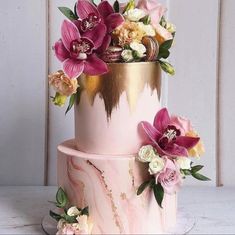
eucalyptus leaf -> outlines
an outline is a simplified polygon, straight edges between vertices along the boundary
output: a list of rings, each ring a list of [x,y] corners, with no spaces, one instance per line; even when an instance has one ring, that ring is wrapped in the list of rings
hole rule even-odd
[[[68,202],[68,199],[66,194],[62,188],[60,187],[57,192],[56,197],[56,202],[57,200],[56,206],[60,208],[61,208],[65,207]]]
[[[164,195],[164,190],[160,183],[156,184],[155,184],[153,188],[155,198],[159,206],[162,208],[162,203]]]
[[[69,20],[74,21],[72,20],[77,20],[78,18],[71,9],[70,9],[66,7],[58,7],[58,8]]]
[[[197,179],[201,181],[209,181],[212,180],[207,177],[203,175],[196,172],[192,172],[192,176]]]
[[[137,195],[143,194],[141,193],[149,186],[151,181],[149,180],[147,181],[146,181],[140,185],[137,191]]]
[[[195,165],[197,166],[193,166],[191,169],[192,172],[197,172],[201,170],[204,166],[200,165]]]
[[[120,5],[118,0],[115,0],[115,1],[113,5],[113,9],[114,7],[115,12],[119,13],[120,9]]]
[[[89,207],[84,207],[86,208],[82,209],[81,213],[82,215],[86,215],[89,216]]]
[[[57,221],[58,221],[62,218],[61,215],[58,214],[50,210],[49,214],[51,217]]]
[[[70,111],[74,104],[76,99],[76,94],[74,94],[70,96],[69,104],[66,110],[65,115]]]

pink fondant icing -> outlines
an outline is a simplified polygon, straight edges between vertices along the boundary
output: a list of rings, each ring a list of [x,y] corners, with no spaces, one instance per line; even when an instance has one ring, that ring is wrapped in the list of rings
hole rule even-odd
[[[76,150],[76,144],[75,140],[69,140],[58,146],[58,183],[67,193],[72,204],[80,207],[89,206],[90,214],[94,224],[93,234],[161,234],[170,227],[175,225],[176,219],[176,214],[177,206],[176,195],[165,195],[163,203],[163,209],[159,208],[152,192],[147,190],[139,196],[135,195],[138,187],[148,176],[145,165],[135,160],[135,155],[101,155],[87,154]]]
[[[75,105],[75,136],[78,149],[87,153],[121,155],[119,154],[135,154],[143,143],[143,136],[138,128],[138,124],[143,120],[152,123],[156,113],[160,108],[160,104],[156,90],[152,91],[150,87],[146,86],[138,98],[136,106],[134,110],[131,110],[125,92],[123,92],[120,98],[118,107],[112,111],[112,114],[110,120],[107,119],[107,113],[106,113],[103,99],[97,95],[92,106],[85,91],[82,93],[79,105]]]

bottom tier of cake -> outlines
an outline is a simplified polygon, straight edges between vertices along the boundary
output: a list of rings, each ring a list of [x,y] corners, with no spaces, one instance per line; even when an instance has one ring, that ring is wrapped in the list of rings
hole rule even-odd
[[[114,156],[87,154],[76,150],[76,145],[74,140],[69,140],[58,146],[58,183],[66,192],[72,205],[82,208],[89,205],[90,217],[94,225],[92,232],[94,234],[162,234],[170,228],[174,226],[176,222],[177,202],[177,195],[165,195],[163,203],[163,208],[159,207],[156,202],[152,191],[147,190],[139,196],[136,194],[138,186],[148,178],[147,169],[145,169],[145,165],[136,161],[134,155],[128,155]]]

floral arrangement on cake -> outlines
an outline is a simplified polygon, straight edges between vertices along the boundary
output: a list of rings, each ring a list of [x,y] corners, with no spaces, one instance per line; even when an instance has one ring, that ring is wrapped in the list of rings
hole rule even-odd
[[[50,211],[50,216],[58,222],[57,225],[57,235],[68,234],[76,235],[81,234],[91,234],[92,229],[93,225],[90,219],[89,218],[89,212],[88,207],[86,207],[82,209],[75,206],[68,207],[69,202],[67,196],[65,192],[62,188],[59,188],[56,194],[56,202],[52,203],[55,204],[58,209],[59,213],[53,212],[55,211]]]
[[[80,93],[78,79],[82,73],[92,76],[101,75],[108,72],[108,63],[121,63],[144,62],[154,61],[159,63],[162,69],[170,75],[174,75],[175,72],[173,66],[166,60],[169,56],[175,34],[175,26],[166,20],[164,15],[167,9],[156,0],[130,0],[125,3],[120,3],[116,0],[112,6],[107,0],[100,1],[97,6],[94,1],[84,0],[78,0],[75,5],[74,10],[64,7],[59,7],[59,9],[68,19],[64,20],[61,27],[61,38],[55,43],[54,48],[55,54],[57,58],[63,65],[63,69],[53,74],[49,75],[49,83],[55,89],[56,93],[52,98],[55,105],[62,106],[64,105],[68,97],[70,97],[69,105],[66,113],[71,109],[75,101],[76,94]]]
[[[194,165],[190,157],[198,158],[205,152],[203,144],[199,136],[188,119],[178,116],[170,116],[167,109],[163,108],[156,114],[153,125],[144,121],[140,124],[144,132],[148,138],[148,143],[141,147],[137,156],[137,160],[147,165],[150,176],[149,180],[140,185],[136,194],[139,195],[148,187],[153,190],[155,198],[160,207],[162,207],[162,202],[164,197],[164,193],[171,194],[176,193],[182,184],[182,182],[185,177],[190,175],[198,180],[206,181],[211,180],[198,172],[204,167],[201,165]]]

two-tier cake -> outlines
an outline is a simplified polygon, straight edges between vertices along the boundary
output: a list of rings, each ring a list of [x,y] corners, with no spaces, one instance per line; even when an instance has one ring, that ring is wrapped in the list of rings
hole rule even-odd
[[[198,136],[193,129],[189,120],[175,116],[170,116],[166,108],[161,109],[161,69],[173,76],[174,68],[166,61],[175,35],[175,27],[165,19],[164,14],[166,9],[155,0],[132,0],[122,5],[116,0],[113,6],[106,0],[102,1],[97,5],[92,1],[84,0],[77,0],[74,11],[64,7],[58,8],[68,19],[63,22],[61,29],[61,39],[55,43],[54,49],[57,57],[63,64],[63,69],[49,76],[50,83],[56,91],[53,101],[56,105],[63,106],[69,96],[68,112],[74,104],[75,112],[75,138],[64,142],[58,146],[58,161],[57,168],[59,189],[56,196],[56,205],[62,213],[50,212],[51,216],[58,221],[58,234],[161,234],[175,225],[177,210],[177,191],[185,175],[191,175],[198,179],[208,180],[198,172],[201,166],[193,166],[189,156],[199,156],[203,151],[203,147]]]

